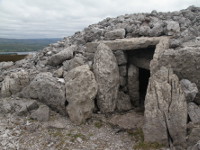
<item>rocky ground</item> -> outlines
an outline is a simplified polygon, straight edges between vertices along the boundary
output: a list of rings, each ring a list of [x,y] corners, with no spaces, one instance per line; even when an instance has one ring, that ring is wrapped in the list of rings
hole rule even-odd
[[[31,112],[24,116],[18,116],[19,113],[15,112],[4,113],[0,113],[0,144],[1,150],[62,150],[132,150],[138,146],[140,147],[140,143],[142,139],[142,134],[139,128],[142,124],[141,113],[129,112],[125,115],[120,114],[113,116],[104,116],[100,114],[96,114],[89,120],[84,124],[78,126],[73,124],[68,118],[61,115],[50,110],[49,120],[44,122],[33,120],[30,116]],[[135,121],[129,122],[128,121],[127,117],[133,116],[133,113],[135,114]],[[8,98],[6,99],[1,99],[1,101],[13,101],[13,98]],[[127,129],[123,129],[124,122],[126,125]],[[125,122],[123,120],[123,119],[127,121]]]

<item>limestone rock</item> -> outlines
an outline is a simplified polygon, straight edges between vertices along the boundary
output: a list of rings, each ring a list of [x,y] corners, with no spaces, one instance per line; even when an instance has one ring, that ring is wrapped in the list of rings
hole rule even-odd
[[[133,65],[130,65],[128,68],[128,90],[130,97],[130,98],[132,102],[135,106],[139,106],[139,69]]]
[[[9,68],[10,67],[14,65],[15,64],[11,61],[9,62],[0,62],[0,70]]]
[[[17,112],[17,116],[18,115],[20,116],[25,115],[29,112],[33,110],[38,108],[39,107],[36,101],[34,100],[30,100],[26,102],[22,102],[21,105],[21,109]]]
[[[97,48],[94,58],[93,70],[95,75],[98,86],[97,103],[98,106],[101,112],[104,113],[112,112],[115,110],[116,106],[117,98],[118,94],[119,80],[119,71],[116,59],[114,55],[110,49],[104,44],[100,44]]]
[[[187,104],[185,96],[180,84],[178,77],[174,74],[172,70],[163,67],[150,77],[145,102],[145,124],[143,129],[144,133],[145,141],[158,142],[169,146],[171,142],[175,147],[179,149],[179,148],[183,149],[185,148],[186,136],[187,113]]]
[[[36,111],[32,112],[30,117],[39,121],[48,121],[49,119],[49,111],[50,111],[48,106],[44,105],[41,105]]]
[[[84,60],[83,56],[75,56],[73,59],[65,61],[63,64],[63,69],[66,71],[68,71],[74,68],[79,66],[84,65]]]
[[[84,123],[87,119],[91,117],[94,107],[94,98],[96,97],[97,91],[97,84],[94,75],[90,70],[88,65],[82,65],[71,70],[64,75],[66,91],[66,98],[68,102],[67,108],[66,109],[70,118],[73,123],[78,124]]]
[[[164,51],[159,59],[158,64],[160,66],[166,66],[166,67],[170,66],[174,71],[180,79],[187,79],[193,83],[197,83],[196,84],[199,90],[200,86],[200,84],[198,84],[200,79],[200,75],[199,77],[200,71],[200,48],[198,47],[184,47],[186,48],[181,48],[176,50],[170,49]],[[198,92],[194,101],[195,103],[200,104],[200,95]]]
[[[120,50],[116,50],[118,51],[114,51],[114,54],[117,60],[118,65],[123,65],[127,64],[127,58],[126,54],[122,51]]]
[[[21,97],[36,99],[45,104],[54,110],[59,112],[60,114],[65,115],[66,115],[65,104],[66,99],[65,96],[65,89],[64,84],[60,82],[55,78],[53,77],[51,73],[47,72],[45,73],[39,73],[30,84],[25,88],[23,90],[20,94]]]
[[[189,146],[196,147],[193,145],[197,145],[200,144],[199,141],[200,143],[199,139],[200,141],[200,133],[199,135],[200,131],[200,127],[196,127],[192,128],[190,133],[189,134],[187,142],[188,144],[188,148]]]
[[[116,29],[112,31],[110,31],[105,33],[105,38],[109,40],[122,39],[125,37],[125,29]]]
[[[73,53],[77,48],[77,46],[73,45],[65,49],[50,57],[47,62],[48,65],[56,66],[61,64],[63,61],[71,59],[73,57]]]
[[[53,76],[59,78],[63,77],[63,67],[60,67],[60,68],[55,71],[54,70]]]
[[[200,107],[195,104],[196,103],[191,102],[189,103],[188,104],[188,113],[190,118],[193,123],[200,123]]]
[[[29,82],[29,76],[28,72],[27,72],[24,70],[19,70],[21,71],[11,73],[10,75],[6,76],[2,83],[1,94],[2,97],[7,97],[13,95],[11,94],[15,94],[21,91]]]
[[[198,92],[198,91],[197,87],[195,83],[191,83],[190,81],[186,79],[182,79],[180,82],[183,90],[185,94],[187,101],[189,102],[193,101],[196,96],[196,95]]]
[[[131,103],[129,95],[128,95],[121,91],[118,92],[117,106],[117,110],[120,111],[125,111],[129,110],[133,107]]]
[[[174,35],[180,32],[180,27],[178,22],[172,21],[166,21],[166,28],[165,33],[168,35]]]

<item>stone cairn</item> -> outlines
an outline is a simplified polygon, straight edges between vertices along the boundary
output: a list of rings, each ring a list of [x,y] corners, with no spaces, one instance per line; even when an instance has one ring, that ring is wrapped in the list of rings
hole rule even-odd
[[[11,96],[32,99],[42,102],[53,110],[65,116],[68,116],[72,122],[78,125],[87,121],[92,115],[98,111],[104,114],[127,111],[137,107],[144,107],[144,114],[145,120],[143,129],[145,141],[150,142],[157,142],[165,145],[173,149],[181,150],[188,148],[192,150],[199,150],[198,140],[200,140],[200,96],[198,92],[200,85],[200,8],[192,6],[188,8],[180,11],[164,13],[153,11],[150,13],[144,13],[125,15],[114,18],[108,18],[96,24],[91,25],[80,32],[76,32],[73,36],[65,37],[62,41],[52,44],[33,55],[17,62],[0,62],[0,97],[2,98]],[[148,72],[150,77],[143,83],[146,74],[142,75],[145,70]],[[146,91],[140,86],[146,84]]]

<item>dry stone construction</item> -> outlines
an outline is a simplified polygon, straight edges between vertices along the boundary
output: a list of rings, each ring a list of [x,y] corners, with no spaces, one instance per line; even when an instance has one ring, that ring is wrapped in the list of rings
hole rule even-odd
[[[1,97],[8,97],[10,96],[34,99],[43,103],[63,115],[70,118],[72,122],[78,125],[84,123],[91,118],[93,113],[99,113],[108,115],[118,112],[126,112],[130,110],[139,109],[144,112],[144,124],[143,128],[145,142],[157,142],[172,149],[181,150],[185,149],[194,150],[198,150],[200,137],[200,133],[196,133],[200,130],[199,123],[200,125],[200,95],[198,91],[200,88],[200,19],[200,8],[192,6],[184,10],[165,13],[153,11],[150,13],[145,13],[125,15],[114,18],[108,18],[96,24],[91,25],[80,32],[76,32],[73,36],[66,37],[61,41],[50,45],[31,57],[15,62],[17,63],[7,62],[0,63],[0,83]]]

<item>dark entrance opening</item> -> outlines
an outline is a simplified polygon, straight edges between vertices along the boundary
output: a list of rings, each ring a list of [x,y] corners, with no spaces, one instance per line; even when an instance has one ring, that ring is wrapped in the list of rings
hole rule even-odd
[[[139,68],[139,91],[140,101],[139,106],[142,107],[144,106],[145,97],[146,95],[148,85],[150,74],[150,70],[145,69],[141,68]]]
[[[144,103],[147,90],[150,74],[150,62],[153,58],[153,57],[155,50],[155,45],[153,45],[146,48],[144,48],[133,50],[127,50],[126,52],[128,60],[128,66],[133,65],[138,68],[138,72],[135,73],[134,77],[136,77],[138,78],[134,81],[139,80],[138,85],[136,81],[135,84],[136,82],[134,89],[135,87],[135,91],[133,91],[129,89],[132,93],[129,93],[129,95],[136,93],[137,93],[136,96],[131,96],[134,97],[130,100],[132,101],[134,106],[137,107],[141,108],[141,111],[144,110]],[[135,104],[135,97],[138,100]],[[128,85],[131,84],[133,83],[128,83]]]

